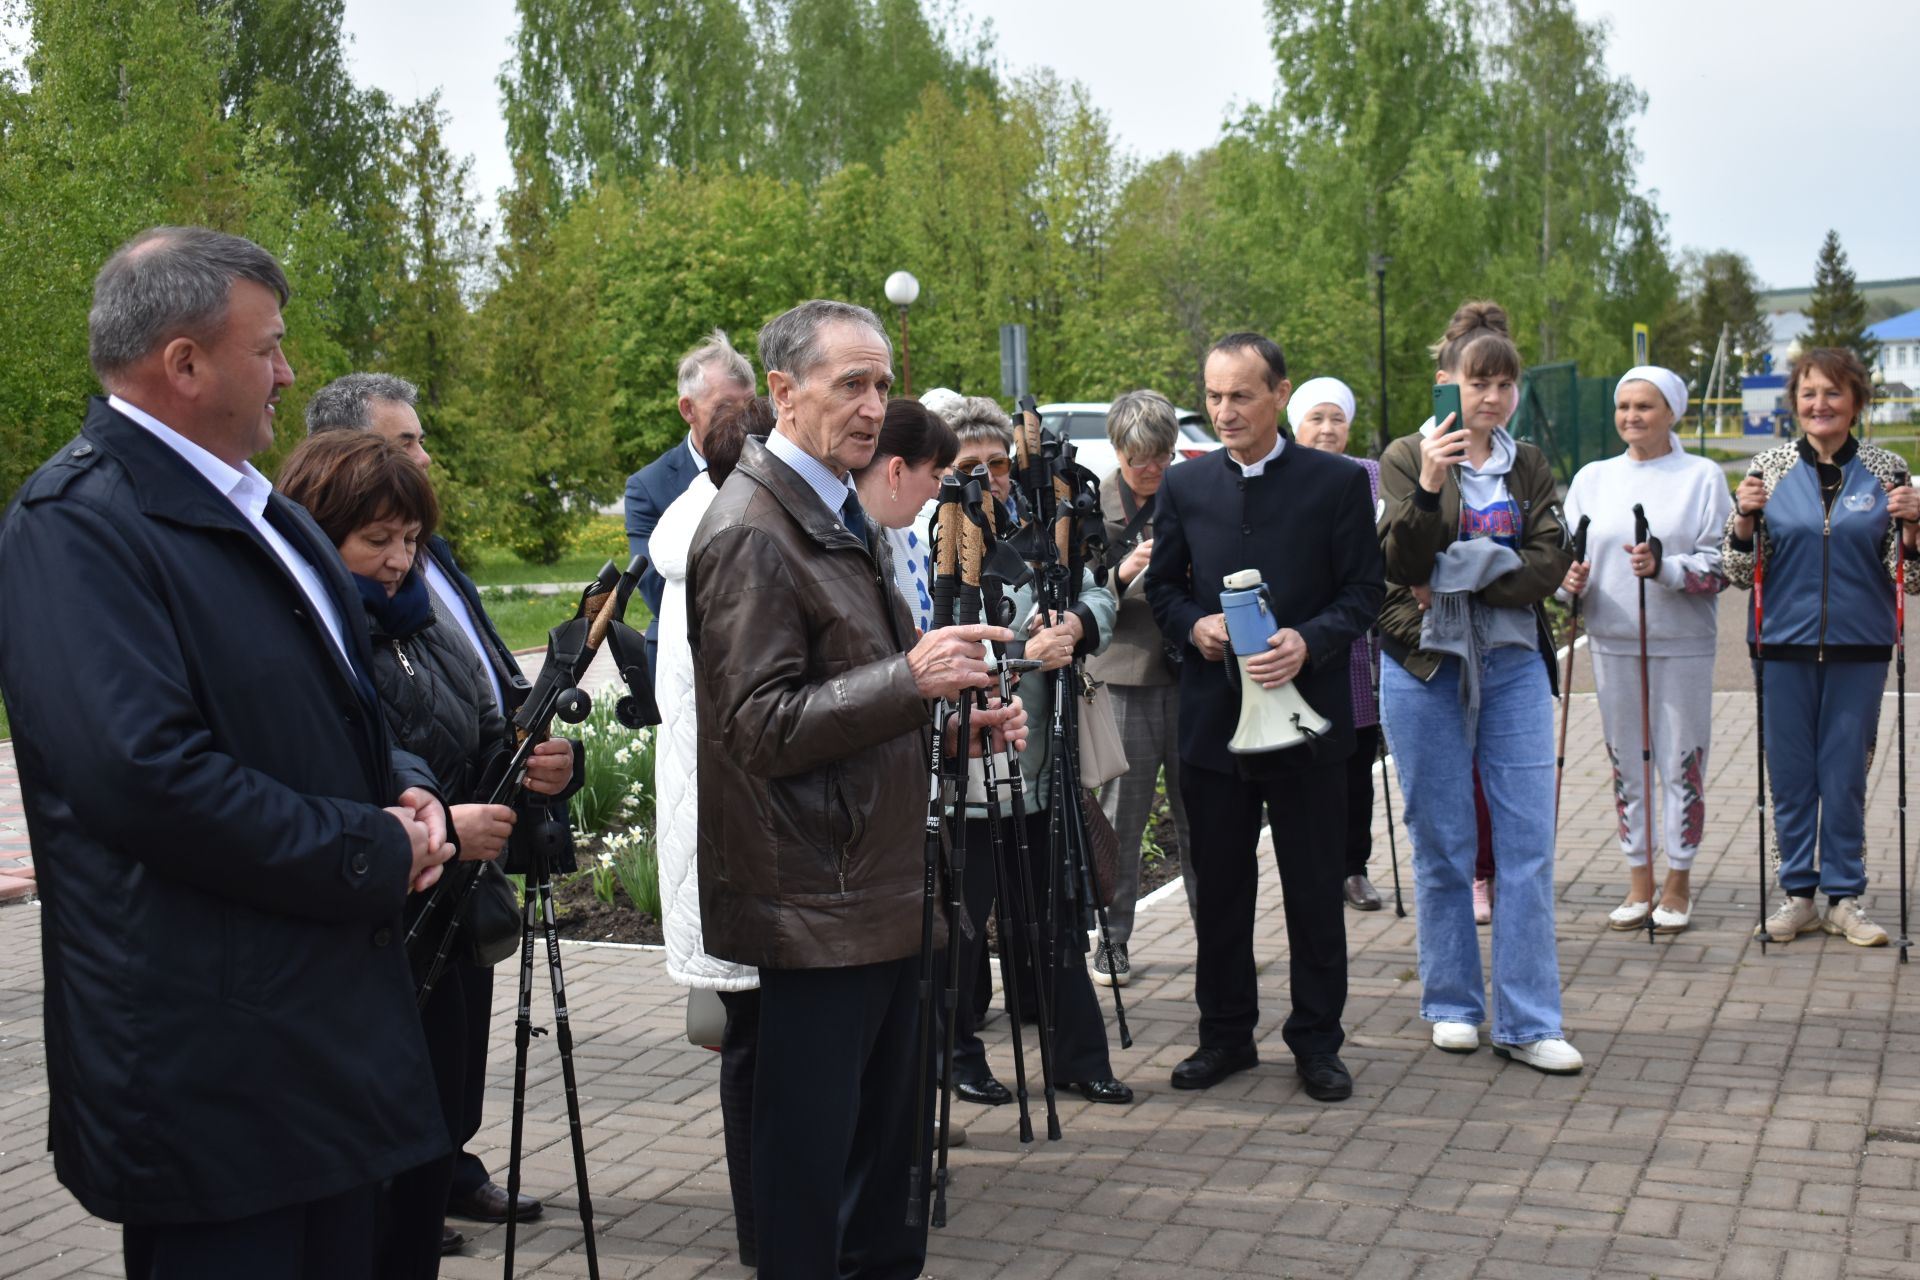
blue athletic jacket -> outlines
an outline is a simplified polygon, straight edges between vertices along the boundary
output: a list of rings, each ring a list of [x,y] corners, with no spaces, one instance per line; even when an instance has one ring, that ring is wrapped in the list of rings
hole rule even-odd
[[[1817,459],[1804,439],[1758,454],[1754,466],[1767,485],[1769,498],[1756,532],[1763,551],[1761,641],[1767,658],[1796,661],[1887,661],[1895,638],[1894,579],[1897,538],[1888,515],[1887,489],[1909,481],[1905,460],[1886,450],[1849,440],[1834,457],[1842,481],[1830,504],[1823,499]],[[1723,539],[1723,566],[1731,585],[1750,589],[1754,580],[1755,545],[1734,537],[1734,513]],[[1920,565],[1908,572],[1908,593],[1920,592]],[[1749,647],[1756,643],[1753,611],[1749,608],[1747,624]]]

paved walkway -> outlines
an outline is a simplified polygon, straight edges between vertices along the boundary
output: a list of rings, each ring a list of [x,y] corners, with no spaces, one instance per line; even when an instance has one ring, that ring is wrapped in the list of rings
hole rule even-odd
[[[1167,1073],[1194,1043],[1190,925],[1178,896],[1141,912],[1133,952],[1138,980],[1125,991],[1136,1046],[1113,1057],[1140,1099],[1128,1109],[1063,1102],[1064,1141],[1021,1147],[1012,1110],[955,1107],[972,1140],[953,1154],[952,1224],[932,1238],[928,1275],[973,1278],[1181,1277],[1920,1277],[1920,967],[1815,934],[1763,957],[1748,935],[1756,910],[1750,777],[1752,705],[1733,653],[1715,700],[1718,733],[1694,930],[1656,945],[1603,928],[1624,884],[1592,697],[1576,693],[1557,888],[1567,1025],[1590,1065],[1582,1077],[1549,1078],[1481,1053],[1461,1059],[1431,1050],[1416,1008],[1416,916],[1346,914],[1352,959],[1346,1057],[1358,1086],[1349,1104],[1317,1106],[1301,1094],[1278,1035],[1287,948],[1275,875],[1264,877],[1257,942],[1267,1006],[1259,1033],[1265,1065],[1200,1095],[1171,1091]],[[604,1276],[743,1276],[733,1261],[714,1054],[683,1044],[681,1003],[655,952],[571,943],[565,951]],[[38,907],[0,908],[0,1277],[118,1276],[118,1233],[83,1214],[54,1181],[46,1154]],[[522,1275],[584,1276],[557,1058],[550,1038],[535,1040],[526,1179],[550,1211],[521,1238]],[[1895,819],[1894,753],[1885,752],[1870,779],[1872,910],[1891,929],[1898,919],[1889,855]],[[511,1067],[511,981],[499,983],[488,1119],[478,1145],[497,1171],[504,1164]],[[486,1230],[442,1270],[447,1277],[498,1277],[502,1230]],[[998,1071],[1011,1080],[1003,1020],[988,1032]],[[1390,895],[1384,823],[1377,823],[1378,881]],[[12,775],[0,769],[0,828],[5,825]]]

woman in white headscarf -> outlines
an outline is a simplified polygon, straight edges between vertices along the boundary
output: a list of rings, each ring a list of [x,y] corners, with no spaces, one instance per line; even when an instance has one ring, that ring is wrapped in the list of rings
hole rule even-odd
[[[1651,911],[1655,932],[1677,933],[1688,927],[1693,894],[1689,871],[1705,830],[1705,798],[1718,594],[1728,584],[1721,567],[1720,537],[1732,508],[1727,479],[1717,463],[1685,453],[1673,428],[1689,403],[1685,383],[1668,369],[1642,365],[1623,375],[1615,391],[1615,424],[1627,452],[1584,467],[1574,478],[1565,503],[1569,526],[1588,516],[1587,561],[1572,564],[1559,595],[1564,602],[1580,597],[1616,798],[1619,843],[1631,876],[1625,902],[1607,916],[1611,929],[1642,929]],[[1639,584],[1646,581],[1646,634],[1651,746],[1668,872],[1656,902],[1643,771],[1638,758],[1642,747]],[[1635,540],[1635,504],[1644,508],[1650,536],[1642,543]]]
[[[1382,899],[1366,873],[1372,845],[1373,788],[1372,773],[1378,753],[1380,731],[1377,687],[1378,633],[1371,630],[1351,647],[1350,680],[1356,743],[1347,771],[1348,827],[1343,894],[1347,905],[1359,911],[1381,910]],[[1356,408],[1353,392],[1342,380],[1325,376],[1309,379],[1294,390],[1286,406],[1289,426],[1296,441],[1305,447],[1345,455]],[[1380,483],[1378,461],[1354,456],[1350,460],[1367,470],[1376,517]]]

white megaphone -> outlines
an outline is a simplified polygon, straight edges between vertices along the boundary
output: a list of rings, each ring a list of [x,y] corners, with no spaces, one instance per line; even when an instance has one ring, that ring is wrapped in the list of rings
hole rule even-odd
[[[1250,658],[1268,651],[1268,642],[1278,629],[1269,594],[1259,570],[1244,570],[1226,576],[1221,601],[1231,647],[1240,668],[1241,708],[1237,730],[1227,747],[1232,753],[1247,754],[1281,750],[1314,740],[1327,732],[1332,723],[1311,708],[1292,681],[1269,690],[1246,672]]]

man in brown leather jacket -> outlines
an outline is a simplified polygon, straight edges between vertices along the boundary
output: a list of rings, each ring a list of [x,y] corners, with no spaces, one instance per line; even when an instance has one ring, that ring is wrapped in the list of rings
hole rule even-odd
[[[761,1277],[917,1277],[925,1258],[925,1227],[906,1227],[902,1193],[913,1158],[914,1091],[932,1088],[914,1076],[931,700],[989,684],[983,640],[1011,640],[1004,629],[972,624],[916,635],[848,477],[872,458],[891,381],[890,344],[872,312],[842,302],[808,301],[768,323],[758,341],[778,424],[764,443],[753,438],[696,531],[687,582],[698,723],[699,881],[704,938],[712,955],[760,968],[762,989],[751,1157]],[[973,717],[1022,742],[1026,719],[1017,705]]]

